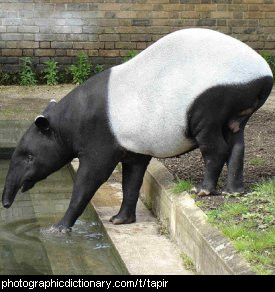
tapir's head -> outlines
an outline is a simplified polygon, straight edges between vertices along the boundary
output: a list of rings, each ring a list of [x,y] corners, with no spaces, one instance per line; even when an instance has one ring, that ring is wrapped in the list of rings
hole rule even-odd
[[[50,174],[54,172],[63,166],[69,161],[59,136],[58,126],[51,121],[49,111],[51,107],[55,106],[56,102],[51,102],[43,114],[38,116],[30,127],[25,133],[21,139],[14,152],[11,159],[9,168],[2,197],[2,205],[7,208],[10,207],[14,200],[16,195],[20,188],[24,192],[32,188],[36,182],[46,178]]]

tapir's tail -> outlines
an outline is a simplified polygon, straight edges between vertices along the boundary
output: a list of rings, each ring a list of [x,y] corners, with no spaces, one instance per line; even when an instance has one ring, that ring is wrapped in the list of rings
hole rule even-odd
[[[273,86],[274,80],[272,76],[267,76],[262,79],[263,81],[263,83],[262,88],[258,96],[260,103],[259,107],[262,106],[267,99],[271,92]]]

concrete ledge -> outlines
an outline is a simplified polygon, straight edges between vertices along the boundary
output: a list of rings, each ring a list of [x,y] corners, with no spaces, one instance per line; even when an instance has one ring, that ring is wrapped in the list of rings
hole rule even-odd
[[[207,218],[204,212],[196,206],[194,200],[185,192],[181,194],[175,194],[170,191],[173,185],[173,177],[162,163],[158,162],[156,159],[152,159],[145,175],[141,195],[141,199],[145,204],[160,220],[169,231],[172,239],[193,261],[198,272],[202,274],[215,275],[237,275],[254,274],[251,270],[249,265],[238,255],[231,242],[227,239],[214,227],[207,222]]]

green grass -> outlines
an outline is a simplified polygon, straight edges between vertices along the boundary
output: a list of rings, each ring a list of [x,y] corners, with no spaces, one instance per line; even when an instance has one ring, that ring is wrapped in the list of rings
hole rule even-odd
[[[182,253],[180,256],[182,260],[183,265],[186,270],[190,270],[191,271],[196,272],[196,269],[194,264],[190,257],[189,258],[186,254]]]
[[[224,204],[218,208],[207,212],[208,217],[210,222],[217,226],[222,231],[224,235],[231,239],[237,251],[241,253],[251,265],[253,269],[256,273],[261,275],[274,274],[275,270],[275,185],[275,179],[270,179],[253,185],[250,192],[243,196],[226,199]]]
[[[175,184],[173,188],[173,192],[176,193],[180,193],[186,191],[187,191],[187,192],[191,190],[193,185],[192,186],[192,182],[189,180],[178,180]]]
[[[264,159],[258,158],[256,158],[249,161],[250,164],[255,166],[264,165],[266,164],[266,161]]]

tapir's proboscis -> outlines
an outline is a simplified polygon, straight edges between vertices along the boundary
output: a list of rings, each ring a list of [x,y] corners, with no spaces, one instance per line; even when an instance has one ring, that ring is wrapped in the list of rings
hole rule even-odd
[[[74,158],[79,157],[79,168],[76,174],[71,201],[65,215],[55,226],[56,230],[64,232],[70,230],[97,190],[109,177],[118,163],[122,162],[122,175],[123,201],[119,212],[109,220],[115,224],[131,223],[136,221],[135,211],[140,189],[145,171],[152,157],[163,158],[177,156],[199,147],[205,166],[203,182],[195,189],[198,195],[210,195],[216,193],[216,185],[223,166],[227,163],[228,175],[224,192],[243,192],[244,129],[251,115],[264,104],[272,89],[273,77],[270,67],[260,55],[245,44],[225,34],[206,29],[193,28],[180,30],[167,35],[126,63],[111,68],[90,78],[71,92],[58,102],[51,101],[43,113],[36,118],[34,122],[22,137],[12,156],[2,197],[3,206],[7,208],[11,206],[19,189],[24,192],[33,187],[35,183],[45,178],[68,163]]]

